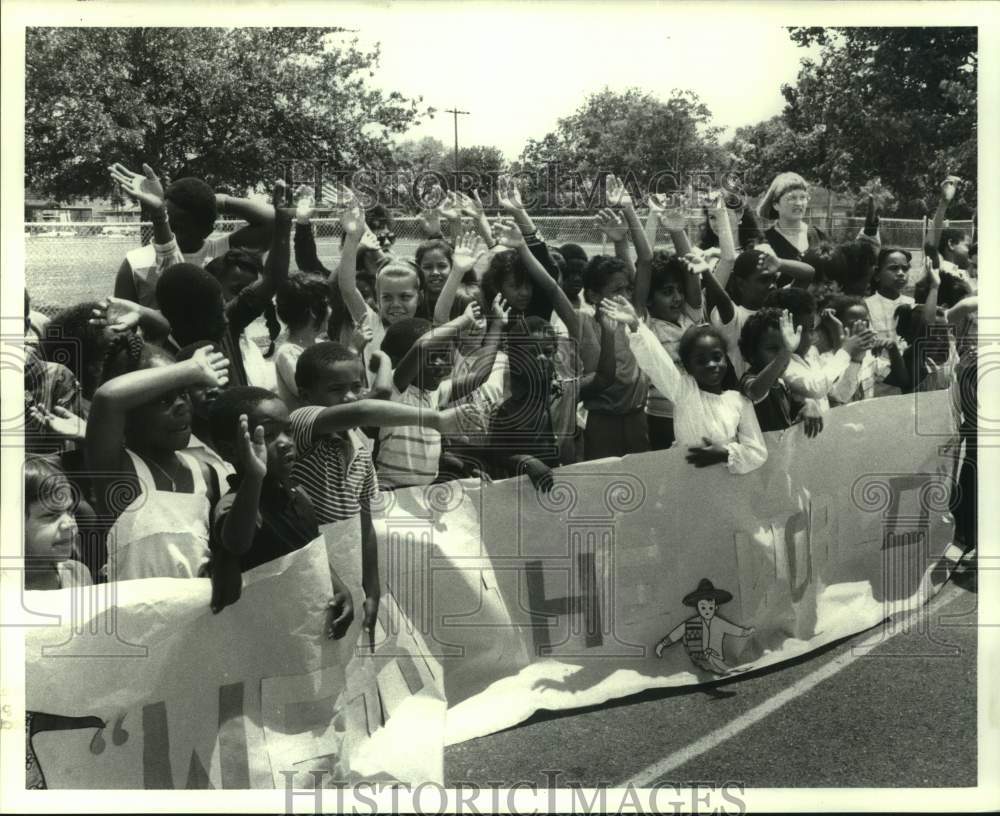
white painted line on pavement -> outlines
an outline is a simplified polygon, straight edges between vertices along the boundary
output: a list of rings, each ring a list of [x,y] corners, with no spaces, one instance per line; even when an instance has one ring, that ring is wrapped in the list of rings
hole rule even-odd
[[[694,742],[670,754],[621,783],[618,787],[646,788],[650,786],[666,774],[716,747],[757,723],[785,705],[806,693],[823,681],[835,675],[874,648],[887,642],[908,628],[901,626],[887,636],[881,628],[867,638],[813,672],[764,702]],[[907,620],[920,614],[928,614],[933,607],[943,605],[960,596],[961,590],[953,584],[948,584],[927,606],[909,613],[902,620]]]

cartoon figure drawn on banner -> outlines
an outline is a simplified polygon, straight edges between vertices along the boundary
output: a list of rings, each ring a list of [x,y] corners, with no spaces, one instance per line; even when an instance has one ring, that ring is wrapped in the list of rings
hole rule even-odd
[[[720,675],[730,674],[734,671],[724,661],[723,641],[726,635],[746,637],[754,633],[754,627],[743,627],[735,624],[717,614],[717,607],[732,600],[732,594],[722,589],[716,589],[709,579],[703,578],[699,583],[697,589],[683,597],[683,605],[697,608],[697,614],[683,621],[656,644],[655,651],[658,658],[662,657],[664,649],[682,640],[685,650],[693,663],[701,669]]]

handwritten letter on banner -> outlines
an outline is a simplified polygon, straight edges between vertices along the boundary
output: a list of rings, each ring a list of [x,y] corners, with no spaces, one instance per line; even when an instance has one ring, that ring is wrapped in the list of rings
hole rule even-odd
[[[722,468],[695,470],[678,450],[587,463],[559,470],[553,491],[540,496],[525,479],[444,484],[386,495],[377,514],[383,593],[376,656],[365,655],[354,632],[337,644],[321,636],[329,583],[327,556],[361,601],[359,528],[355,520],[328,527],[325,541],[248,574],[242,600],[218,616],[210,615],[208,581],[145,580],[117,585],[115,636],[73,635],[70,628],[99,618],[113,601],[97,602],[87,616],[63,610],[64,625],[33,628],[27,638],[27,709],[93,720],[34,735],[33,744],[50,787],[284,787],[283,771],[297,774],[295,783],[311,788],[310,769],[326,769],[327,777],[441,781],[443,747],[516,724],[538,710],[591,705],[653,687],[694,684],[780,662],[876,624],[889,615],[919,606],[935,591],[929,571],[952,538],[948,504],[955,462],[939,452],[954,436],[946,392],[855,403],[830,413],[824,433],[810,441],[797,429],[768,435],[769,462],[751,475],[732,476]],[[66,592],[27,594],[31,610],[54,613],[69,602]],[[117,644],[97,657],[100,636]],[[123,642],[143,656],[122,657]]]

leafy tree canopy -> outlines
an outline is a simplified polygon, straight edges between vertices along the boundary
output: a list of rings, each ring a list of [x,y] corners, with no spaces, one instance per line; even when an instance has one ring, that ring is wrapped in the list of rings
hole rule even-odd
[[[30,28],[26,44],[26,185],[58,199],[111,193],[107,165],[119,161],[136,169],[145,161],[170,179],[194,174],[220,189],[244,192],[277,174],[283,159],[324,159],[331,169],[381,168],[391,161],[391,136],[404,132],[424,115],[434,113],[400,94],[372,89],[368,84],[378,64],[379,52],[359,50],[356,40],[345,43],[340,28]]]

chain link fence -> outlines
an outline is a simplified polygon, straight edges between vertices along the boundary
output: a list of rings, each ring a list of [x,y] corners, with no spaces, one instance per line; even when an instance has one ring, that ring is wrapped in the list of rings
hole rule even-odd
[[[133,222],[25,223],[25,280],[35,309],[49,315],[78,302],[101,299],[113,291],[115,275],[127,252],[152,240],[152,224]],[[533,216],[533,220],[548,244],[578,243],[590,255],[613,252],[592,216]],[[882,218],[880,228],[883,243],[918,250],[922,247],[926,228],[923,220]],[[313,219],[318,254],[323,264],[330,268],[336,265],[339,255],[341,228],[336,218]],[[411,258],[422,239],[420,218],[400,217],[393,220],[396,240],[392,250],[399,255]],[[813,216],[807,220],[821,229],[835,242],[853,239],[863,226],[864,218]],[[687,233],[693,244],[698,240],[702,222],[701,214],[695,212],[688,217]],[[216,232],[233,232],[243,225],[243,221],[218,221]],[[953,221],[950,226],[971,230],[971,221]]]

